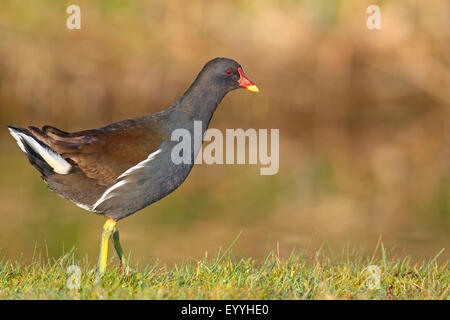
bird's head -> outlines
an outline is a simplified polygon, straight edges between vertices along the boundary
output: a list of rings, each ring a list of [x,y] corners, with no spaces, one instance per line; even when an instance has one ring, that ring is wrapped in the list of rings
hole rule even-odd
[[[209,86],[215,87],[221,90],[225,90],[225,93],[235,89],[242,88],[254,92],[259,92],[258,87],[245,76],[241,65],[232,59],[224,58],[216,58],[206,63],[199,75],[199,77],[203,82],[207,82]]]

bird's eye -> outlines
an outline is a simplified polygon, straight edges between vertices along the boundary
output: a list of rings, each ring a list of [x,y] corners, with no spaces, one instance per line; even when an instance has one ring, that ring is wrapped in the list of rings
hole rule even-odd
[[[232,73],[232,72],[229,68],[227,71],[226,69],[226,74],[229,75],[233,74]]]

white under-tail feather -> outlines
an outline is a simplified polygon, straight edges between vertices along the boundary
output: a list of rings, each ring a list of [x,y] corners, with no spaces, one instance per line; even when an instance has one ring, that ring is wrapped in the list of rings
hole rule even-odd
[[[27,153],[24,143],[30,147],[43,158],[46,163],[52,168],[55,173],[62,174],[68,174],[72,168],[71,164],[64,159],[61,155],[54,151],[49,147],[44,147],[32,137],[19,131],[15,130],[12,128],[8,128],[12,136],[16,139],[17,143],[23,152]]]

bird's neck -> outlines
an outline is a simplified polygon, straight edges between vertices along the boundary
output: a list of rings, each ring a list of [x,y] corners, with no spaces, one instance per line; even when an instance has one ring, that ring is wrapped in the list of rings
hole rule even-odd
[[[174,103],[174,107],[179,114],[187,121],[202,121],[206,127],[203,129],[206,130],[209,123],[215,110],[226,94],[218,87],[205,83],[201,84],[201,79],[197,79],[186,92]]]
[[[208,128],[212,116],[218,105],[225,95],[220,93],[218,89],[211,86],[198,86],[192,85],[186,92],[185,94],[173,103],[172,107],[168,110],[170,127],[169,130],[180,129],[184,129],[189,131],[193,146],[191,150],[192,165],[196,157],[203,142],[204,133]]]

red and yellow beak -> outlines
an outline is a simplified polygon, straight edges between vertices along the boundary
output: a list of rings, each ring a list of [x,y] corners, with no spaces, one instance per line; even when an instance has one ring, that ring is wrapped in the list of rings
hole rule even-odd
[[[259,92],[259,90],[257,86],[252,82],[244,76],[242,69],[239,66],[238,71],[240,75],[239,84],[239,85],[245,89],[246,89],[253,92]]]

